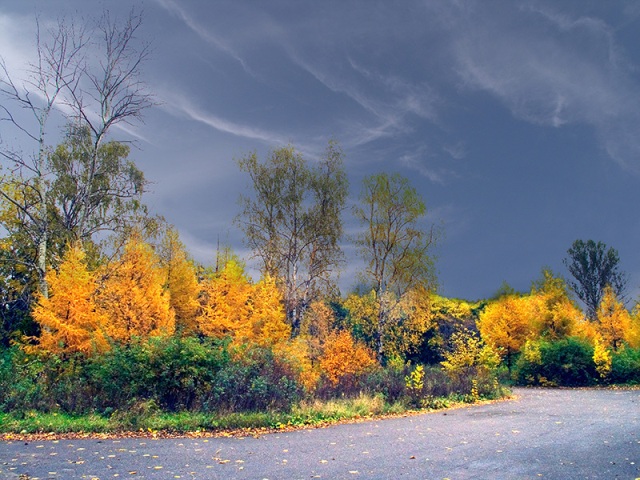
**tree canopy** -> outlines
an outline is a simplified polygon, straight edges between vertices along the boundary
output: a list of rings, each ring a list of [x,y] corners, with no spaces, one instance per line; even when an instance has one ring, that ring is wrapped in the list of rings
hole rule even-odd
[[[628,280],[626,274],[620,270],[620,261],[618,251],[612,247],[608,248],[605,243],[589,240],[585,241],[577,239],[568,251],[568,257],[564,259],[564,263],[574,280],[570,282],[570,286],[577,296],[587,306],[587,316],[592,320],[596,319],[598,308],[603,297],[605,288],[609,285],[619,297],[623,296]]]

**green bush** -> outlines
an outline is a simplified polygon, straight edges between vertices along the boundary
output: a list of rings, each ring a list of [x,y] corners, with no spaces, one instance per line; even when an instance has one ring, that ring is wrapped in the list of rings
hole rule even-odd
[[[271,348],[255,347],[248,347],[241,352],[235,352],[233,356],[234,360],[228,363],[218,373],[215,379],[215,383],[203,405],[208,411],[256,411],[270,409],[288,410],[302,398],[303,387],[296,381],[296,374],[287,363],[275,357]]]
[[[253,411],[271,409],[287,410],[301,399],[303,390],[292,367],[284,361],[275,357],[271,349],[254,346],[244,347],[242,351],[231,351],[228,342],[203,339],[174,337],[143,342],[122,346],[114,345],[109,352],[89,358],[78,356],[63,359],[56,356],[27,355],[18,346],[0,352],[0,411],[34,411],[45,412],[59,411],[74,414],[94,413],[123,415],[125,411],[132,410],[131,424],[143,413],[147,412],[146,406],[155,405],[162,411]]]
[[[612,355],[612,367],[609,379],[612,383],[627,384],[640,384],[640,348],[635,348],[624,347]]]
[[[551,342],[542,340],[536,343],[539,350],[539,358],[533,359],[523,354],[517,361],[515,373],[519,384],[549,386],[587,386],[596,383],[598,377],[593,359],[593,348],[588,341],[575,337],[570,337]]]

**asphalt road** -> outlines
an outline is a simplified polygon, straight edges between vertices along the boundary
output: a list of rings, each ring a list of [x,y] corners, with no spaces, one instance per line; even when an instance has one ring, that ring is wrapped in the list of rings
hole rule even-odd
[[[271,479],[477,479],[640,479],[640,391],[515,389],[516,400],[407,417],[341,425],[328,428],[267,435],[257,438],[72,440],[32,442],[0,442],[0,478],[45,479]]]

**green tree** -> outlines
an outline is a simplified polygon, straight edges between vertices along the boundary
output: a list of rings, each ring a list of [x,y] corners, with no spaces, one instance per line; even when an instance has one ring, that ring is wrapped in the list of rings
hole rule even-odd
[[[435,284],[434,262],[430,252],[435,240],[435,232],[433,226],[428,230],[421,229],[420,220],[426,215],[426,206],[415,189],[409,183],[407,179],[397,174],[391,176],[383,173],[367,177],[364,181],[359,204],[354,209],[354,213],[363,228],[363,232],[357,236],[356,242],[360,249],[360,253],[366,264],[362,279],[371,286],[375,294],[377,308],[375,337],[378,360],[382,362],[385,356],[383,337],[393,310],[409,291],[420,289],[431,291]]]
[[[318,161],[315,167],[309,166],[304,157],[291,146],[273,150],[265,163],[259,162],[255,153],[238,161],[241,170],[250,175],[253,196],[241,196],[242,211],[237,220],[245,234],[246,242],[260,260],[263,275],[275,278],[283,294],[286,314],[294,336],[298,334],[304,314],[312,302],[318,299],[320,292],[332,287],[332,275],[343,258],[339,243],[343,230],[341,214],[346,200],[348,185],[343,166],[342,152],[336,143],[330,142],[323,158]]]
[[[564,263],[568,270],[575,280],[570,282],[570,286],[582,302],[586,305],[588,318],[593,322],[597,317],[597,311],[603,296],[605,287],[610,286],[618,297],[623,297],[628,280],[626,274],[619,269],[620,258],[616,249],[607,247],[603,242],[585,241],[577,239],[568,251],[568,257],[564,259]]]
[[[130,223],[137,214],[146,211],[140,200],[147,184],[143,174],[128,157],[130,150],[129,146],[117,141],[104,142],[92,153],[93,139],[88,126],[71,125],[69,129],[65,142],[58,146],[48,159],[49,170],[53,177],[49,194],[51,205],[61,232],[68,236],[70,241],[89,241],[99,232],[120,230]]]

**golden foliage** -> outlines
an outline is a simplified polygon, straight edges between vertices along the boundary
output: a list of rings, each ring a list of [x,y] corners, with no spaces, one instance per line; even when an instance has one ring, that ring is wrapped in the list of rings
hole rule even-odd
[[[300,337],[297,337],[287,342],[281,342],[274,346],[274,354],[285,359],[290,364],[294,367],[298,374],[298,380],[303,386],[307,392],[311,392],[315,390],[320,376],[319,364],[314,366],[310,354],[310,348],[306,340]]]
[[[201,312],[197,319],[199,329],[204,335],[221,338],[228,335],[239,341],[249,341],[264,345],[271,345],[289,338],[291,330],[286,321],[281,295],[272,279],[266,278],[252,286],[238,262],[230,260],[218,275],[206,280],[202,284]]]
[[[583,313],[570,298],[565,281],[553,275],[549,270],[544,270],[541,284],[538,288],[534,288],[529,298],[529,314],[533,320],[533,328],[537,336],[553,340],[561,339],[574,334],[577,326],[583,317]]]
[[[494,368],[499,362],[499,358],[495,351],[488,345],[483,342],[478,336],[471,332],[467,331],[458,331],[453,334],[451,338],[451,349],[443,353],[444,359],[441,363],[447,373],[455,378],[467,375],[476,369],[480,368],[488,370]]]
[[[289,339],[291,335],[291,326],[286,322],[286,318],[282,296],[276,285],[275,279],[267,277],[254,284],[252,301],[249,321],[251,325],[251,339],[260,343],[273,344]]]
[[[175,314],[176,329],[184,335],[192,334],[197,331],[196,317],[200,306],[198,300],[200,289],[197,279],[195,266],[189,258],[184,245],[180,240],[177,230],[170,228],[166,232],[159,248],[159,256],[164,278],[164,284],[169,294],[170,305]]]
[[[480,315],[477,323],[482,339],[499,353],[501,357],[505,358],[511,367],[511,357],[522,348],[531,331],[529,305],[528,299],[514,295],[510,295],[501,298],[489,304]]]
[[[607,286],[603,293],[603,297],[597,312],[597,330],[600,335],[605,346],[611,348],[615,351],[622,347],[625,342],[633,341],[632,322],[631,316],[622,303],[618,300],[614,291],[611,287]]]
[[[35,350],[58,354],[79,353],[90,355],[96,352],[103,352],[109,349],[109,343],[105,331],[108,324],[108,318],[96,305],[95,294],[97,285],[95,272],[89,271],[84,260],[86,256],[78,243],[68,248],[57,271],[50,269],[46,277],[49,287],[49,299],[40,295],[32,312],[33,318],[41,327],[42,331]]]
[[[305,340],[309,347],[309,353],[312,359],[316,360],[320,355],[325,342],[331,331],[332,327],[335,322],[335,318],[333,310],[323,301],[316,301],[311,303],[303,318],[299,337]]]
[[[158,260],[150,246],[134,235],[128,240],[123,254],[119,261],[107,271],[103,284],[98,295],[98,301],[110,319],[106,334],[118,342],[128,343],[135,338],[161,337],[173,334],[175,329],[175,316],[170,304],[169,295],[164,292],[164,275],[158,264]]]
[[[601,378],[603,379],[607,378],[610,373],[612,369],[612,357],[611,353],[604,343],[601,338],[595,338],[593,359],[596,366],[596,369]]]
[[[343,330],[329,335],[325,344],[324,352],[320,359],[320,366],[330,383],[334,386],[341,384],[345,386],[352,386],[360,375],[366,372],[376,364],[375,355],[369,348],[355,341],[349,332]]]
[[[201,311],[197,319],[198,326],[203,335],[220,338],[235,335],[246,336],[246,321],[249,316],[249,299],[251,295],[252,287],[239,264],[231,259],[216,277],[205,279],[202,284]]]
[[[398,302],[391,293],[386,293],[387,298],[382,303],[391,306],[385,317],[385,321],[381,324],[378,317],[379,303],[376,299],[375,290],[363,296],[352,294],[348,296],[344,303],[349,312],[348,324],[351,329],[360,332],[364,338],[370,339],[368,345],[373,349],[377,349],[376,339],[380,336],[382,350],[387,358],[402,357],[417,350],[421,344],[425,333],[436,326],[432,310],[431,293],[425,289],[414,289],[406,293]]]

